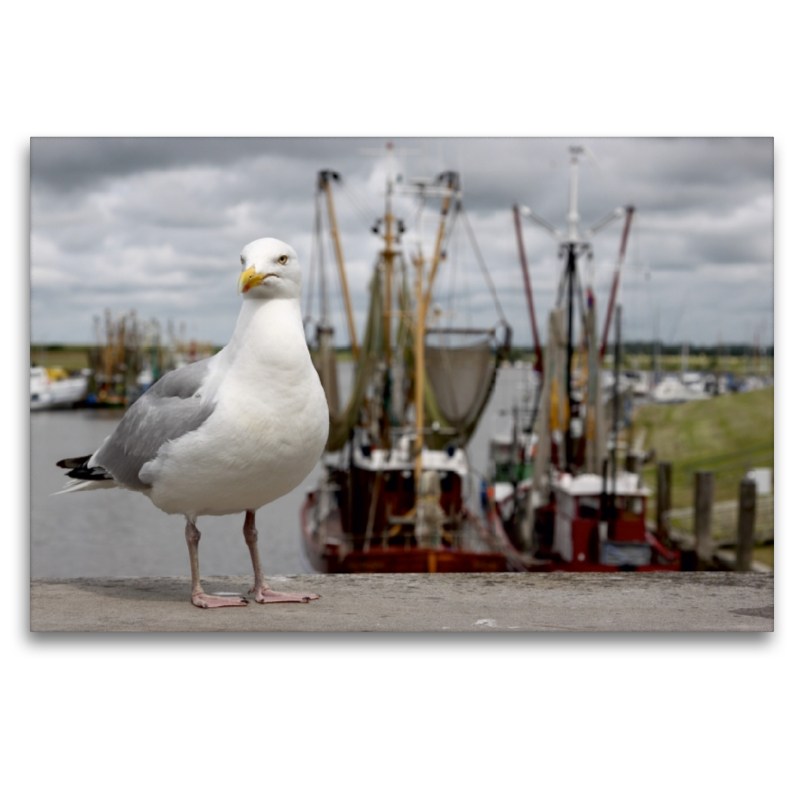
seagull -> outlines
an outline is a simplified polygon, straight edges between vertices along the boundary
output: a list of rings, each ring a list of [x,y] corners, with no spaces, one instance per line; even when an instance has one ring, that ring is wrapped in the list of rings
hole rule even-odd
[[[215,355],[165,374],[128,409],[117,428],[92,455],[58,461],[71,479],[61,493],[116,487],[141,492],[162,512],[185,516],[185,534],[190,556],[193,604],[201,609],[248,605],[245,597],[205,594],[200,579],[198,548],[201,535],[196,525],[199,516],[245,514],[243,533],[253,564],[255,582],[250,592],[258,603],[309,602],[320,595],[282,593],[271,590],[265,582],[258,551],[255,511],[296,488],[310,473],[324,451],[328,435],[329,415],[326,397],[308,351],[301,314],[301,270],[296,252],[288,245],[271,237],[250,242],[240,253],[242,267],[238,287],[244,301],[230,342]]]

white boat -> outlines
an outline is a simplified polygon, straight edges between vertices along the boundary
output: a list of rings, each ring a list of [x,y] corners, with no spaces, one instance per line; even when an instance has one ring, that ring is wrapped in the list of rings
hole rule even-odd
[[[54,379],[45,367],[30,367],[30,410],[39,410],[65,408],[70,408],[77,402],[85,398],[88,390],[88,376],[84,374],[60,379]]]
[[[699,378],[694,380],[692,374],[686,382],[675,376],[668,375],[656,385],[651,394],[652,400],[657,403],[679,403],[702,399],[709,399],[710,395],[706,391],[705,382]]]
[[[762,389],[766,386],[765,382],[762,378],[755,376],[748,376],[741,380],[737,386],[736,391],[739,392],[747,392]]]
[[[649,396],[652,389],[652,376],[649,372],[638,370],[627,370],[625,374],[629,381],[634,396],[639,397],[645,397]]]

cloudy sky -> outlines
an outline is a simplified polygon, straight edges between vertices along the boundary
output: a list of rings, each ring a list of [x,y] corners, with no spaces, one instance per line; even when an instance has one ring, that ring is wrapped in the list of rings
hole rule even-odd
[[[185,326],[186,336],[221,344],[228,340],[240,301],[235,292],[239,250],[249,241],[266,235],[294,245],[304,267],[308,292],[313,236],[315,174],[322,168],[335,169],[344,181],[334,193],[357,320],[363,320],[367,283],[379,242],[368,226],[382,211],[386,138],[34,138],[31,147],[31,335],[34,342],[86,342],[94,339],[93,318],[108,308],[117,313],[135,308],[140,318]],[[410,179],[454,169],[461,173],[465,209],[518,345],[532,342],[510,206],[517,201],[563,229],[568,201],[569,145],[582,144],[591,152],[581,160],[579,194],[580,227],[587,227],[617,207],[632,204],[637,210],[623,275],[625,338],[650,340],[658,331],[665,342],[773,342],[773,143],[771,139],[653,138],[433,138],[395,140],[397,173]],[[493,325],[499,317],[464,233],[450,244],[450,257],[437,282],[437,298],[464,323]],[[540,327],[554,300],[560,269],[556,241],[545,231],[525,222],[524,231]],[[593,272],[584,271],[584,281],[592,281],[604,310],[623,227],[619,221],[596,236]],[[337,290],[330,301],[339,342],[347,338]],[[401,201],[398,212],[412,228],[414,205],[411,198]],[[332,259],[328,257],[329,282],[336,290]]]
[[[334,194],[357,319],[363,320],[367,283],[379,242],[368,226],[382,211],[386,139],[340,138],[34,138],[31,147],[31,336],[35,342],[86,342],[94,339],[93,318],[107,308],[185,326],[186,336],[221,344],[228,340],[240,301],[235,292],[239,252],[248,241],[268,235],[293,244],[305,268],[307,291],[312,250],[315,174],[324,167],[338,171],[344,181]],[[448,168],[461,172],[465,207],[481,253],[491,273],[517,344],[531,343],[511,209],[516,201],[560,227],[564,227],[568,196],[568,146],[581,143],[590,150],[580,166],[579,209],[584,228],[618,206],[631,204],[638,208],[623,274],[625,338],[651,338],[658,332],[666,342],[773,341],[773,145],[771,139],[650,138],[552,139],[528,138],[396,139],[397,171],[404,177],[432,176]],[[464,232],[450,245],[450,258],[437,283],[437,298],[464,323],[493,325],[498,315]],[[547,232],[528,223],[523,226],[539,321],[553,304],[560,269],[556,243]],[[595,236],[593,283],[604,310],[623,227],[620,221]],[[331,306],[339,342],[347,337],[337,285],[330,270]],[[415,206],[410,197],[398,209],[411,228]]]

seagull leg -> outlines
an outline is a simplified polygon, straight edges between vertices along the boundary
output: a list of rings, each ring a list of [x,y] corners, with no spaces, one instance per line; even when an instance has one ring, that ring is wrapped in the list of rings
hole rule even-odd
[[[186,523],[185,535],[189,550],[192,578],[192,604],[201,608],[213,608],[248,605],[248,601],[242,597],[222,597],[206,594],[201,586],[200,577],[198,551],[198,546],[201,536],[200,532],[191,520],[187,518]]]
[[[319,595],[310,593],[298,594],[276,592],[270,589],[265,581],[260,561],[257,544],[258,533],[255,526],[255,511],[247,510],[243,531],[245,540],[250,551],[254,572],[255,583],[249,593],[255,593],[255,600],[260,603],[278,603],[295,602],[306,603],[310,600],[319,599]]]

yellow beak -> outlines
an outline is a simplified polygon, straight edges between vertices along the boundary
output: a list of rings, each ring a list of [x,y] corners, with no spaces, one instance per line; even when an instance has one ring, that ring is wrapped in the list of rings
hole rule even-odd
[[[251,267],[241,272],[238,285],[238,293],[240,294],[245,293],[255,286],[259,285],[263,280],[265,276],[256,273],[255,267]]]

